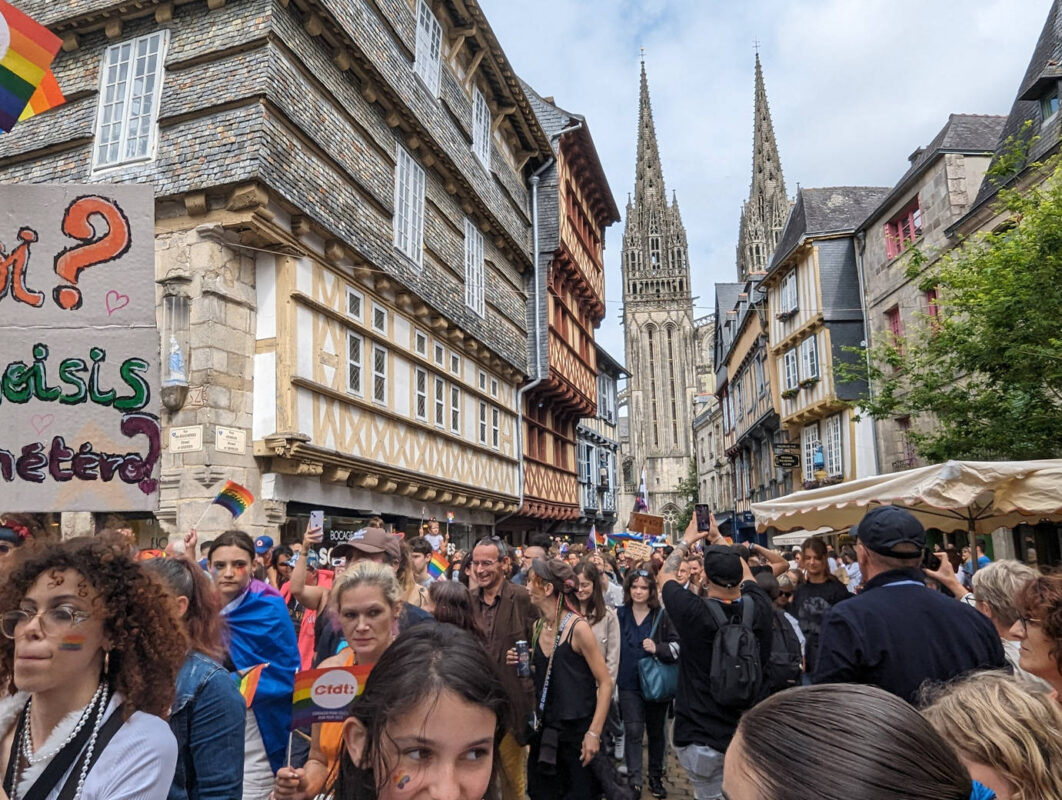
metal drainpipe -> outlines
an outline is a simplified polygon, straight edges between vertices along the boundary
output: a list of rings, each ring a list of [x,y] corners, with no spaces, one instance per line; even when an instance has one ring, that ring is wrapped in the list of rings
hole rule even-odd
[[[873,387],[869,375],[870,363],[870,355],[869,351],[870,343],[866,289],[864,274],[864,257],[866,237],[865,231],[861,231],[856,234],[855,241],[855,246],[857,262],[857,274],[859,285],[861,307],[863,319],[863,325],[865,356],[868,372],[868,384],[867,389],[868,397],[873,398]],[[881,475],[881,467],[878,449],[877,420],[871,419],[871,434],[874,462],[875,474]]]
[[[533,381],[519,388],[516,400],[518,417],[517,422],[518,496],[516,511],[496,519],[494,523],[494,533],[497,534],[497,525],[517,515],[523,504],[525,489],[523,457],[524,453],[523,426],[523,399],[528,392],[542,383],[545,377],[542,372],[542,364],[541,321],[543,314],[542,302],[543,298],[540,289],[541,270],[539,248],[538,186],[541,174],[554,164],[556,159],[551,157],[532,174],[529,180],[531,187],[533,279],[534,312],[533,316],[535,372]],[[550,136],[550,143],[566,134],[578,130],[584,126],[581,122],[561,130]]]

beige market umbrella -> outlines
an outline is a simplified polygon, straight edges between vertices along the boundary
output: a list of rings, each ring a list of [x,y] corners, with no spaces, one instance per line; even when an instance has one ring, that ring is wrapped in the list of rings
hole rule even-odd
[[[795,493],[773,500],[751,504],[759,531],[772,526],[781,531],[827,527],[837,530],[855,525],[871,507],[890,504],[906,507],[926,526],[948,531],[964,530],[972,535],[988,533],[1000,527],[1012,527],[1018,523],[1062,519],[1062,459],[1016,462],[973,462],[955,461],[860,479]]]

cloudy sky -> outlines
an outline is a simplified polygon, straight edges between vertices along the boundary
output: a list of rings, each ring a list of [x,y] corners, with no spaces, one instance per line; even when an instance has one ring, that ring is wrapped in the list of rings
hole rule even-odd
[[[894,185],[908,165],[908,154],[930,141],[952,113],[1007,114],[1052,0],[533,0],[479,0],[514,68],[544,96],[552,95],[561,107],[586,117],[620,210],[633,190],[637,118],[639,49],[643,46],[666,187],[676,190],[689,240],[695,317],[713,310],[713,283],[736,280],[735,251],[740,211],[750,186],[754,87],[754,44],[757,40],[787,189],[840,185]],[[607,317],[597,335],[600,342],[622,362],[621,221],[606,232]]]

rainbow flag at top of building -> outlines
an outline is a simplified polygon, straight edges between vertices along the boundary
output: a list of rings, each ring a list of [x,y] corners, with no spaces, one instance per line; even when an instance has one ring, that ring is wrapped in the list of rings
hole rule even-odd
[[[266,662],[246,669],[239,672],[238,689],[245,701],[247,709],[251,707],[258,685],[262,671],[270,664]]]
[[[239,517],[254,501],[254,496],[250,491],[233,481],[229,480],[211,503],[223,507],[231,513],[234,518]]]
[[[362,694],[366,682],[372,669],[372,665],[357,665],[349,667],[338,667],[308,670],[296,673],[294,682],[292,730],[324,722],[341,722],[349,716],[350,703]]]
[[[14,7],[5,0],[0,0],[0,130],[6,132],[11,130],[18,121],[37,90],[41,85],[61,45],[61,40],[47,29]]]
[[[432,578],[437,580],[444,576],[450,565],[449,561],[441,554],[437,551],[432,554],[427,566],[427,571]]]

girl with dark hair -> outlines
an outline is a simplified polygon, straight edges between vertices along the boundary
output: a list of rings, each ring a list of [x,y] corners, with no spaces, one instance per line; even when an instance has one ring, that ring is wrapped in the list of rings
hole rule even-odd
[[[144,562],[145,569],[160,578],[174,594],[189,643],[187,655],[176,679],[177,696],[170,711],[169,724],[178,744],[178,761],[168,800],[232,800],[242,795],[246,705],[233,680],[220,662],[224,657],[224,624],[220,616],[220,597],[198,565],[182,558],[160,558]]]
[[[236,529],[223,533],[211,542],[208,552],[208,563],[223,605],[220,613],[229,626],[228,652],[224,665],[239,678],[257,672],[257,685],[246,713],[245,730],[243,797],[247,800],[260,800],[268,795],[273,786],[275,772],[284,762],[291,720],[294,677],[300,666],[299,651],[287,607],[279,592],[267,584],[252,577],[256,547],[249,535]]]
[[[507,729],[509,710],[507,695],[488,655],[471,634],[448,624],[416,625],[400,635],[379,659],[342,730],[343,747],[336,778],[329,791],[334,800],[393,800],[417,797],[445,797],[449,800],[496,800],[500,796],[496,784],[502,773],[497,757],[497,745]]]
[[[591,626],[607,665],[611,680],[615,683],[618,674],[620,651],[620,629],[616,611],[609,607],[603,595],[602,578],[597,566],[591,561],[587,560],[579,563],[574,570],[577,582],[576,598],[579,604],[579,611]]]
[[[618,682],[620,710],[625,730],[624,756],[630,785],[640,794],[642,785],[642,735],[648,732],[649,772],[649,788],[654,797],[667,797],[662,781],[666,746],[665,730],[668,702],[655,702],[643,698],[639,676],[639,662],[644,658],[656,657],[663,663],[677,662],[679,649],[678,634],[660,603],[656,580],[650,570],[638,569],[628,573],[624,585],[624,604],[617,611],[621,635],[621,650]]]
[[[55,799],[62,791],[75,800],[127,799],[164,800],[172,781],[177,757],[177,743],[163,718],[170,710],[178,670],[188,646],[173,597],[125,553],[103,539],[75,539],[27,551],[0,587],[0,633],[0,687],[12,695],[0,701],[0,776],[4,776],[4,792],[13,800],[31,795]]]
[[[849,684],[827,684],[789,689],[772,696],[744,713],[726,754],[723,781],[724,795],[730,800],[787,800],[791,798],[815,798],[819,800],[896,800],[970,800],[995,796],[973,781],[949,744],[909,703],[877,687]],[[843,753],[844,769],[837,769],[837,753]],[[848,720],[855,724],[840,725],[837,720]]]
[[[607,666],[591,627],[579,612],[576,576],[569,566],[557,558],[549,561],[534,559],[529,573],[527,587],[532,603],[542,616],[534,628],[531,659],[535,690],[535,722],[528,764],[528,794],[532,800],[589,800],[593,795],[591,773],[587,767],[598,751],[612,693],[612,683]],[[516,650],[509,650],[507,657],[509,663],[516,664]]]
[[[433,582],[428,588],[429,601],[431,605],[429,609],[437,622],[452,624],[471,633],[482,642],[486,639],[475,619],[472,604],[472,597],[467,587],[457,581],[439,580]]]
[[[805,636],[805,675],[810,676],[813,671],[818,650],[819,634],[823,617],[830,607],[852,596],[845,585],[830,573],[826,545],[819,537],[810,537],[803,542],[800,562],[806,579],[796,588],[789,605],[789,613],[796,617]]]

